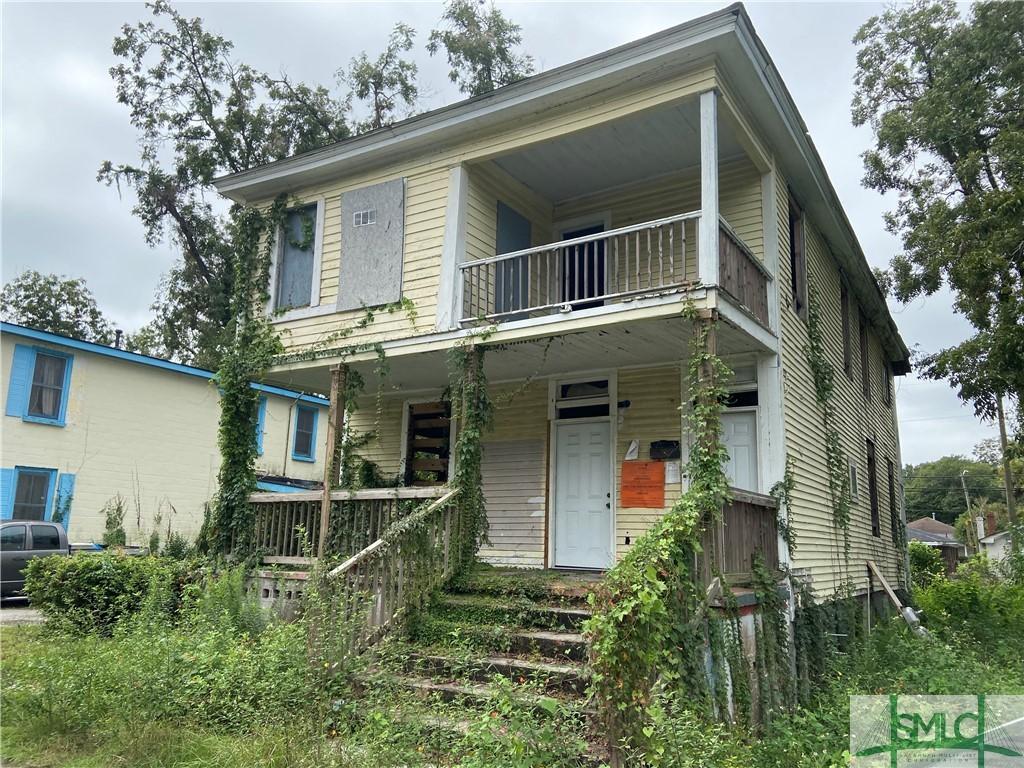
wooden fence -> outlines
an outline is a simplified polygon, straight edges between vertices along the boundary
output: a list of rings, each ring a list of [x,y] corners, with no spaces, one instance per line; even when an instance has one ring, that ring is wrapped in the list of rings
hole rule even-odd
[[[326,532],[320,530],[322,492],[282,493],[258,493],[250,495],[250,504],[255,516],[255,548],[262,553],[264,562],[270,564],[307,564],[318,550],[321,537],[326,535],[326,552],[333,555],[350,556],[360,551],[378,539],[394,523],[402,519],[423,502],[444,496],[450,489],[442,487],[369,489],[354,491],[340,490],[331,492],[331,505]]]
[[[702,539],[703,552],[698,563],[698,572],[705,584],[709,582],[720,572],[733,583],[749,579],[755,556],[759,556],[769,571],[776,571],[779,566],[777,503],[773,497],[732,489],[732,500],[724,505],[721,520],[704,531]]]

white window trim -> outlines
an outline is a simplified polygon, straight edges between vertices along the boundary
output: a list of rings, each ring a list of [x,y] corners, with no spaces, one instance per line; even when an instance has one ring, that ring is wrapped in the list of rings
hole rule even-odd
[[[316,218],[313,249],[312,280],[309,306],[291,309],[279,314],[274,310],[277,291],[278,266],[283,246],[280,226],[275,233],[275,240],[269,272],[269,296],[266,306],[266,313],[273,323],[279,323],[331,313],[334,309],[326,305],[320,306],[320,292],[322,273],[322,251],[323,247],[326,201],[323,196],[294,206],[299,207],[315,203],[316,207]]]

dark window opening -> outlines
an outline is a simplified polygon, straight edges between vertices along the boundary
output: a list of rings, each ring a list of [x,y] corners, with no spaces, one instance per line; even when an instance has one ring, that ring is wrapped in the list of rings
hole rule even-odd
[[[799,317],[806,320],[807,314],[807,278],[805,228],[805,223],[802,210],[791,197],[789,201],[789,232],[790,282],[793,309]]]
[[[29,400],[28,416],[55,420],[60,418],[67,365],[67,358],[37,351]]]
[[[605,260],[605,240],[598,240],[562,248],[560,255],[562,280],[561,303],[572,303],[574,309],[583,309],[603,305],[603,301],[580,301],[604,295],[606,291]],[[569,240],[599,233],[605,230],[602,224],[563,233],[563,240]]]
[[[293,452],[297,457],[308,458],[314,458],[314,438],[316,427],[317,409],[303,406],[298,406],[296,413],[294,444]]]
[[[450,404],[442,401],[425,403],[414,403],[409,406],[408,431],[406,440],[405,485],[410,486],[428,486],[445,484],[449,478],[449,461],[451,445],[451,419]]]
[[[609,415],[609,405],[605,403],[603,404],[574,406],[566,407],[559,407],[557,410],[557,419],[590,418],[605,417]]]
[[[891,406],[892,400],[892,379],[890,367],[887,361],[883,360],[881,364],[882,385],[883,401],[886,406]]]
[[[18,470],[14,504],[12,516],[16,519],[33,520],[42,520],[46,519],[47,504],[51,479],[51,473],[47,471]]]
[[[879,510],[875,445],[873,441],[869,440],[866,442],[867,448],[867,466],[869,498],[870,502],[872,535],[877,537],[881,537],[880,515]]]
[[[757,390],[751,390],[749,391],[731,392],[726,397],[724,403],[725,407],[729,408],[750,407],[758,406],[758,394]]]

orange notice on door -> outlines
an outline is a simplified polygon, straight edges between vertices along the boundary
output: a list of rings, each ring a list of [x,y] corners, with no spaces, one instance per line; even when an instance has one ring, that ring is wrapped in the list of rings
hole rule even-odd
[[[632,460],[622,462],[620,501],[620,506],[624,508],[644,508],[663,509],[665,505],[664,496],[665,474],[663,461],[640,461]]]

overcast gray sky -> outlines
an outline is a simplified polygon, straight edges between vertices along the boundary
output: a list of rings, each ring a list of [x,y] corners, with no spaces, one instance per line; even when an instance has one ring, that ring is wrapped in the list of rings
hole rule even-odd
[[[27,268],[84,277],[105,313],[119,326],[130,331],[145,323],[157,282],[175,258],[168,247],[149,248],[131,211],[132,199],[94,181],[101,160],[134,161],[135,135],[128,123],[126,109],[117,103],[108,70],[114,62],[110,43],[121,25],[149,15],[141,3],[2,3],[2,215],[0,219],[0,273],[5,283]],[[849,111],[856,52],[850,40],[861,23],[882,8],[879,3],[748,3],[747,10],[798,105],[872,265],[884,266],[899,245],[883,228],[882,214],[893,202],[861,186],[860,153],[870,144],[870,131],[851,127]],[[395,22],[406,21],[420,33],[415,53],[423,85],[420,107],[432,108],[457,100],[443,61],[425,54],[425,38],[441,16],[441,3],[238,3],[179,3],[185,14],[202,16],[208,27],[235,42],[237,57],[269,73],[285,71],[295,79],[333,85],[335,71],[360,51],[379,52]],[[498,4],[522,28],[526,47],[541,71],[586,56],[723,7],[725,3],[532,2]],[[904,462],[916,463],[952,453],[969,454],[976,443],[995,434],[993,426],[978,423],[946,384],[907,377],[896,379]],[[890,305],[907,345],[929,351],[963,339],[970,331],[965,321],[953,314],[949,295],[938,295],[906,306]]]

